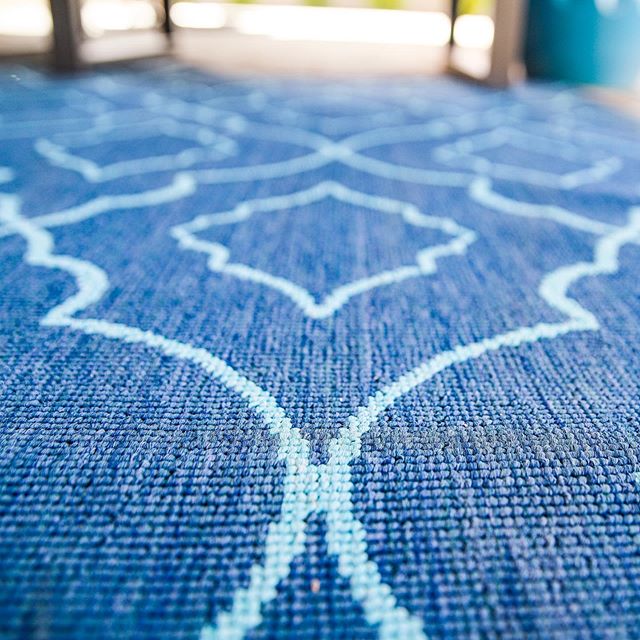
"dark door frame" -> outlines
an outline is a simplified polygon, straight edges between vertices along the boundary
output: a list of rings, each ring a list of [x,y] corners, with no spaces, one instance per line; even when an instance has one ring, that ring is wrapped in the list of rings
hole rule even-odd
[[[489,72],[486,77],[471,76],[462,69],[455,66],[450,62],[449,70],[452,74],[497,87],[504,87],[523,78],[525,73],[522,57],[524,34],[524,27],[528,5],[527,0],[495,0],[493,16],[495,27],[493,44],[490,51]],[[454,30],[455,22],[458,12],[459,0],[451,0],[450,61],[452,57],[451,52],[454,46]]]
[[[521,53],[523,37],[523,27],[526,11],[526,0],[495,0],[494,20],[495,24],[495,36],[490,55],[490,69],[488,77],[472,79],[495,86],[506,86],[524,73],[521,61]],[[82,53],[83,35],[80,12],[81,0],[50,0],[54,37],[54,65],[58,70],[69,71],[76,70],[84,64]],[[169,40],[173,29],[170,16],[170,0],[163,0],[164,16],[162,29]],[[451,25],[450,48],[453,47],[453,32],[459,0],[451,0]],[[450,71],[460,74],[461,70],[450,66]]]
[[[84,39],[81,20],[81,0],[50,0],[50,4],[53,27],[53,62],[56,69],[63,71],[75,71],[84,65],[82,53],[82,47]],[[164,17],[162,27],[163,31],[169,39],[173,30],[170,16],[170,0],[163,0]]]

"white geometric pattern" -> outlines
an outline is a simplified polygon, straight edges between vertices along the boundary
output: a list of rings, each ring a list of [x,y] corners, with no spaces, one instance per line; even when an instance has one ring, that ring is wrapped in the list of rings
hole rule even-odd
[[[171,232],[182,248],[202,252],[209,256],[208,265],[211,270],[270,287],[290,298],[309,318],[320,319],[330,317],[354,296],[379,287],[436,272],[436,260],[443,257],[463,254],[475,238],[475,233],[459,225],[450,218],[424,215],[412,204],[354,191],[337,182],[321,182],[307,190],[285,195],[242,202],[231,211],[198,216],[191,221],[173,227]],[[436,229],[454,237],[451,241],[423,249],[416,254],[415,263],[380,272],[336,287],[318,302],[307,289],[287,279],[241,263],[231,262],[228,249],[221,244],[202,240],[195,235],[215,225],[231,224],[249,219],[253,214],[286,210],[322,201],[328,197],[363,208],[400,216],[405,223],[418,227]]]
[[[130,344],[141,344],[175,358],[193,362],[247,402],[264,421],[278,441],[278,457],[285,465],[284,493],[279,516],[268,528],[263,562],[251,567],[248,586],[237,590],[230,610],[218,613],[214,625],[203,627],[202,640],[240,639],[262,622],[262,607],[276,597],[278,584],[287,577],[293,560],[304,551],[307,518],[314,512],[326,515],[328,552],[338,558],[338,571],[348,582],[354,599],[361,604],[365,617],[384,640],[424,639],[423,623],[399,604],[368,552],[364,527],[354,514],[351,463],[360,455],[362,439],[382,413],[410,391],[455,364],[477,359],[490,352],[554,338],[576,331],[595,331],[600,326],[596,317],[568,294],[570,287],[580,279],[616,273],[621,248],[630,243],[640,244],[640,208],[630,208],[627,224],[619,226],[600,222],[558,207],[516,201],[497,194],[486,176],[478,177],[474,163],[467,164],[467,143],[456,150],[455,143],[439,154],[448,163],[465,163],[467,171],[436,171],[405,167],[359,154],[362,149],[399,141],[431,138],[480,129],[487,121],[487,112],[420,126],[380,129],[337,143],[299,129],[248,124],[244,133],[265,139],[290,134],[290,140],[312,149],[308,155],[263,165],[176,173],[174,165],[174,182],[168,187],[124,196],[102,197],[68,210],[35,217],[24,217],[18,194],[0,193],[0,237],[15,234],[26,240],[25,262],[34,266],[65,271],[75,279],[77,291],[49,311],[40,322],[44,326],[60,326]],[[593,261],[568,264],[544,275],[537,290],[542,299],[566,318],[557,322],[536,322],[443,351],[411,369],[370,396],[346,422],[330,445],[326,464],[312,464],[309,444],[271,394],[204,349],[135,327],[96,318],[75,317],[99,301],[110,287],[106,272],[90,261],[56,253],[54,237],[45,227],[72,224],[112,210],[149,206],[187,196],[204,184],[272,178],[308,171],[336,161],[369,173],[409,182],[460,187],[461,198],[468,197],[497,212],[569,226],[596,236]],[[324,182],[311,189],[284,197],[286,207],[329,197],[401,216],[410,224],[440,229],[454,237],[449,243],[425,249],[418,256],[409,277],[437,271],[437,258],[466,252],[476,234],[450,219],[425,216],[411,205],[356,192],[333,182]],[[172,233],[183,248],[205,252],[214,271],[226,272],[231,266],[223,247],[201,240],[194,234],[221,220],[245,219],[255,212],[275,210],[273,198],[242,203],[228,213],[203,215],[173,228]],[[354,293],[387,283],[373,277],[339,295],[336,290],[320,303],[292,282],[266,282],[294,300],[307,314],[320,318],[336,312]],[[38,145],[52,165],[75,170],[89,180],[104,176],[70,165],[67,150]],[[198,122],[221,115],[183,102],[176,117]],[[598,169],[576,179],[550,181],[549,185],[563,190],[600,179],[607,173]],[[538,184],[539,178],[513,167],[508,172],[510,181]],[[254,271],[249,278],[265,284],[265,277]],[[397,282],[402,278],[396,273],[385,278]],[[9,181],[13,173],[5,170],[1,175]],[[606,169],[615,170],[613,159]]]
[[[79,172],[88,182],[101,182],[128,176],[187,168],[195,164],[208,161],[216,161],[229,157],[237,152],[237,146],[233,140],[204,126],[182,123],[167,117],[159,117],[143,122],[136,120],[118,125],[97,125],[90,129],[72,134],[58,134],[58,138],[65,139],[65,145],[41,138],[35,142],[35,150],[41,155],[57,166]],[[194,141],[197,145],[175,153],[137,159],[128,159],[103,166],[69,150],[71,146],[89,146],[121,139],[128,143],[133,139],[149,138],[160,139],[164,137]]]
[[[509,127],[498,127],[488,132],[460,138],[451,144],[440,146],[434,150],[434,157],[440,162],[453,166],[465,168],[476,173],[507,180],[523,180],[530,184],[560,189],[571,189],[606,178],[621,168],[621,160],[616,157],[601,157],[588,161],[592,154],[568,141],[559,144],[553,140],[531,135]],[[511,146],[531,154],[535,153],[550,158],[560,158],[569,163],[588,166],[563,174],[558,174],[526,166],[520,166],[491,161],[481,156],[480,152],[498,148],[503,146]]]

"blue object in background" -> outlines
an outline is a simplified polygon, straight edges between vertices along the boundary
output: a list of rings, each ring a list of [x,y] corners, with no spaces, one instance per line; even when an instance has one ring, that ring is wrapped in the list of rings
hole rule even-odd
[[[584,83],[595,83],[627,88],[636,86],[640,77],[640,4],[635,0],[531,0],[530,5],[526,52],[527,68],[531,76],[560,79]]]

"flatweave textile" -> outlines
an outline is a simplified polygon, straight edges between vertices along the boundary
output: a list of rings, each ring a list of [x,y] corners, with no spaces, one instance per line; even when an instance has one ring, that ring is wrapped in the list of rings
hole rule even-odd
[[[323,639],[640,638],[640,130],[637,124],[586,100],[577,89],[536,83],[498,92],[445,79],[360,79],[345,81],[215,77],[163,60],[64,78],[23,67],[2,67],[0,77],[0,637],[12,639],[198,640]]]

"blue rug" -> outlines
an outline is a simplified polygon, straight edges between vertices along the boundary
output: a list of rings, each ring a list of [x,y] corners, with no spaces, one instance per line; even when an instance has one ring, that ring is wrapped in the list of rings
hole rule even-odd
[[[498,93],[448,80],[358,80],[341,83],[277,79],[229,80],[162,62],[57,80],[24,68],[5,68],[0,77],[0,336],[1,340],[0,637],[19,639],[222,639],[640,638],[640,128],[562,86],[532,85]]]

